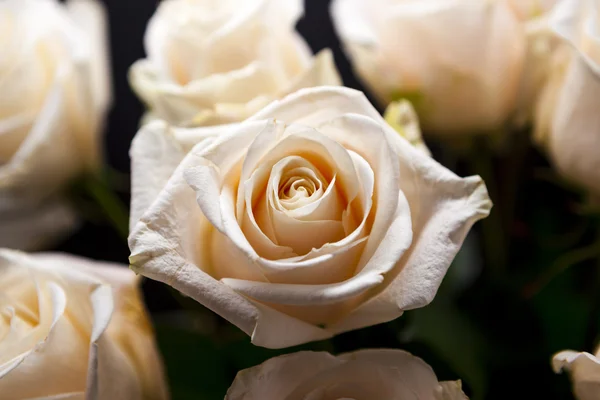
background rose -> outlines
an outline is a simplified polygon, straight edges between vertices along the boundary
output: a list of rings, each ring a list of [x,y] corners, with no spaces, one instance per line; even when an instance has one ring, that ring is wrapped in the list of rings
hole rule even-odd
[[[169,284],[230,320],[253,338],[253,343],[267,347],[284,347],[329,337],[344,331],[392,320],[406,310],[429,304],[472,223],[488,215],[491,205],[480,177],[461,179],[412,146],[388,125],[359,91],[329,87],[302,90],[274,103],[238,126],[169,131],[164,123],[155,123],[141,130],[132,145],[133,179],[132,230],[129,238],[131,267],[138,273]],[[182,153],[182,139],[199,141],[177,166]]]
[[[99,263],[60,254],[45,254],[29,255],[9,250],[0,250],[0,319],[0,391],[3,399],[45,398],[94,399],[104,400],[167,399],[160,359],[155,347],[150,326],[138,287],[139,280],[132,272],[121,266]]]
[[[287,400],[313,399],[318,400],[356,399],[358,400],[416,398],[423,400],[463,400],[467,398],[460,388],[460,382],[439,382],[433,370],[422,360],[402,350],[362,350],[337,356],[322,352],[300,352],[273,358],[260,365],[239,372],[224,400],[276,399]]]
[[[162,2],[148,25],[145,40],[147,59],[136,62],[130,70],[130,81],[135,91],[149,107],[152,117],[163,119],[177,125],[213,125],[241,121],[272,101],[300,88],[324,85],[337,85],[341,83],[329,50],[324,50],[313,58],[310,50],[293,27],[303,12],[302,0],[231,0],[215,2],[192,0],[167,0]]]
[[[584,0],[564,0],[556,8],[552,16],[552,25],[557,34],[572,47],[563,58],[559,59],[554,70],[554,74],[538,107],[539,137],[547,147],[549,153],[558,170],[566,177],[595,193],[600,193],[600,156],[598,150],[600,146],[600,115],[597,111],[600,100],[600,14],[597,2]]]
[[[598,400],[600,396],[600,347],[595,355],[585,352],[577,352],[569,350],[560,352],[553,357],[553,369],[557,373],[563,370],[570,372],[573,383],[573,390],[578,400]]]
[[[96,167],[99,161],[99,134],[109,99],[107,56],[105,49],[105,25],[103,9],[97,2],[89,0],[72,0],[63,5],[53,0],[8,0],[0,3],[0,24],[2,32],[0,41],[0,174],[0,245],[16,248],[39,248],[69,228],[75,223],[73,213],[59,198],[59,190],[71,179],[86,168]]]
[[[336,30],[359,75],[368,85],[383,104],[400,97],[406,97],[414,103],[426,133],[447,134],[461,134],[486,133],[499,129],[515,109],[525,51],[525,39],[522,25],[506,1],[434,0],[407,0],[401,1],[379,0],[334,0],[331,11]]]

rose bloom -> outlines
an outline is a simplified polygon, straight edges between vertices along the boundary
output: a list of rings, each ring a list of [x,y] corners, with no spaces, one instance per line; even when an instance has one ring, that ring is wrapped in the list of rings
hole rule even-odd
[[[272,101],[300,88],[324,85],[341,85],[330,50],[324,50],[314,57],[294,27],[303,12],[303,0],[224,0],[208,2],[201,0],[164,0],[149,22],[145,37],[146,59],[138,61],[131,67],[130,80],[132,87],[151,110],[148,119],[159,118],[176,125],[197,126],[224,124],[244,120]]]
[[[442,279],[473,222],[488,215],[491,205],[485,186],[479,177],[459,178],[412,145],[385,122],[361,92],[346,88],[325,87],[302,90],[274,103],[239,125],[191,129],[172,128],[161,122],[148,125],[137,134],[131,151],[133,175],[131,232],[129,238],[131,268],[136,272],[171,285],[229,320],[251,336],[256,345],[279,348],[331,337],[338,333],[396,319],[405,310],[427,305],[433,298]]]
[[[554,164],[560,173],[596,195],[600,194],[600,152],[600,114],[597,109],[600,102],[600,8],[597,2],[590,0],[563,0],[555,9],[551,18],[552,26],[559,37],[570,46],[554,64],[553,75],[537,108],[538,139],[546,148]]]
[[[440,135],[467,135],[495,132],[504,125],[516,109],[526,46],[523,24],[506,0],[477,1],[463,0],[333,0],[331,10],[332,17],[337,32],[358,74],[383,104],[398,98],[408,98],[415,106],[425,132]]]
[[[100,160],[99,135],[105,113],[110,101],[105,34],[104,10],[98,2],[90,0],[69,0],[64,5],[54,0],[8,0],[0,2],[0,177],[0,246],[29,249],[42,247],[72,228],[76,221],[73,212],[60,197],[60,191],[70,180],[87,169],[95,168]]]
[[[125,267],[58,254],[43,254],[29,255],[15,251],[0,249],[0,393],[3,400],[32,399],[91,399],[106,400],[167,399],[160,360],[138,286],[139,279]]]
[[[337,357],[325,352],[301,352],[280,356],[269,360],[260,365],[239,372],[227,393],[225,400],[275,399],[286,400],[330,400],[349,399],[364,400],[387,399],[454,400],[465,400],[469,398],[462,392],[460,382],[439,382],[432,368],[422,360],[402,350],[390,349],[372,349],[343,354]]]
[[[600,399],[600,346],[595,355],[585,352],[577,352],[569,350],[560,352],[554,356],[552,362],[554,371],[558,373],[564,370],[570,372],[573,383],[573,390],[575,395],[578,400],[596,400]]]

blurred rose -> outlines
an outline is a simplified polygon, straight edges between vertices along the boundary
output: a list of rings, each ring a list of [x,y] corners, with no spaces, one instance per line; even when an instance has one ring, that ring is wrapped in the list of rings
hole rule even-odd
[[[132,231],[129,240],[131,269],[172,286],[228,319],[249,334],[256,345],[278,348],[330,337],[338,333],[388,321],[400,316],[404,310],[424,306],[432,300],[441,281],[472,224],[488,214],[491,206],[484,184],[479,177],[461,179],[417,149],[388,125],[360,92],[345,88],[326,87],[301,90],[272,104],[239,125],[188,129],[171,129],[162,121],[144,127],[134,140],[132,151],[133,173]]]
[[[597,2],[590,0],[563,0],[555,9],[551,19],[552,25],[558,35],[572,47],[555,64],[554,74],[538,106],[537,113],[538,137],[545,145],[556,167],[565,177],[581,185],[596,194],[600,193],[600,130],[600,115],[599,111],[600,97],[600,9]]]
[[[198,0],[164,0],[150,21],[146,32],[145,45],[148,58],[135,63],[130,70],[130,81],[134,89],[150,109],[151,116],[182,126],[201,126],[223,124],[244,120],[272,101],[300,88],[324,85],[341,85],[330,50],[323,51],[313,58],[306,44],[293,28],[303,11],[302,0],[225,0],[209,2]]]
[[[412,101],[416,108],[424,130],[428,133],[452,135],[463,135],[496,131],[505,123],[515,110],[525,51],[525,39],[522,25],[505,0],[478,1],[464,0],[334,0],[331,11],[335,26],[357,71],[383,104],[402,97]]]
[[[121,400],[167,399],[160,360],[138,286],[139,279],[125,267],[91,261],[61,254],[44,254],[30,255],[10,250],[0,250],[0,358],[0,391],[3,400],[13,400],[29,398]]]
[[[104,11],[98,2],[87,0],[71,0],[64,5],[52,0],[7,0],[0,3],[0,245],[17,248],[40,248],[73,226],[76,221],[70,209],[59,197],[59,192],[68,181],[87,168],[96,167],[100,159],[99,134],[110,98],[108,80]]]
[[[573,390],[578,400],[596,400],[600,399],[600,349],[599,347],[595,355],[586,352],[564,351],[557,354],[553,357],[553,368],[557,374],[563,370],[570,372],[573,383]]]
[[[468,399],[461,389],[460,382],[439,382],[432,368],[422,360],[402,350],[364,350],[343,354],[337,357],[325,352],[301,352],[280,356],[269,360],[260,365],[239,372],[227,393],[225,400],[276,399],[281,400],[296,400],[383,399],[464,400]]]

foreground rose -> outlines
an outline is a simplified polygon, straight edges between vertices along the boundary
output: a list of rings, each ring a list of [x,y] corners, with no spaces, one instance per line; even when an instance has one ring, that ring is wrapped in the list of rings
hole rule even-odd
[[[166,120],[175,125],[200,126],[238,122],[250,116],[272,101],[300,88],[324,85],[339,85],[340,81],[330,51],[323,51],[313,58],[306,44],[294,30],[294,26],[303,11],[302,0],[233,0],[208,2],[197,0],[167,0],[162,2],[149,23],[145,39],[145,45],[148,58],[135,63],[130,70],[130,81],[135,91],[149,107],[151,116]]]
[[[239,372],[224,400],[278,399],[283,400],[329,400],[348,399],[363,400],[386,399],[453,400],[464,400],[468,399],[461,389],[460,382],[439,382],[432,368],[422,360],[404,351],[380,349],[382,350],[363,350],[345,354],[336,357],[324,352],[300,352],[273,358],[258,366]]]
[[[132,272],[121,266],[98,263],[66,255],[52,254],[29,255],[9,250],[0,250],[0,347],[0,392],[2,399],[87,399],[108,400],[167,399],[160,361],[138,287],[139,281]]]
[[[220,314],[252,336],[253,344],[269,347],[284,347],[332,336],[341,332],[391,320],[402,314],[403,310],[424,306],[432,300],[447,269],[473,222],[488,215],[491,205],[484,185],[479,177],[461,179],[418,150],[388,125],[359,91],[329,87],[302,90],[270,105],[239,126],[170,131],[163,123],[152,124],[141,131],[133,142],[133,180],[132,229],[129,240],[132,269],[146,276],[169,284]],[[179,164],[185,143],[198,142]]]
[[[600,114],[597,109],[600,102],[600,8],[597,2],[590,0],[564,0],[556,7],[552,17],[552,24],[557,34],[571,46],[565,60],[561,59],[557,62],[553,77],[538,107],[537,121],[539,133],[538,137],[547,148],[552,160],[560,172],[565,176],[596,194],[600,194],[600,152]]]
[[[552,362],[554,371],[557,373],[563,370],[570,372],[573,383],[573,390],[578,400],[596,400],[600,399],[600,348],[598,348],[595,355],[584,352],[564,351],[555,355]]]
[[[109,102],[108,77],[106,64],[104,15],[101,5],[91,0],[72,0],[63,5],[53,0],[7,0],[0,2],[0,162],[0,245],[16,248],[40,248],[71,228],[75,222],[73,213],[60,198],[60,190],[71,179],[86,169],[95,167],[99,160],[99,138],[103,117]]]
[[[452,135],[463,135],[492,132],[499,128],[508,120],[515,108],[525,51],[525,39],[521,22],[505,0],[478,1],[466,0],[334,0],[331,11],[336,29],[357,71],[384,105],[396,98],[405,97],[413,101],[424,129],[428,133]]]

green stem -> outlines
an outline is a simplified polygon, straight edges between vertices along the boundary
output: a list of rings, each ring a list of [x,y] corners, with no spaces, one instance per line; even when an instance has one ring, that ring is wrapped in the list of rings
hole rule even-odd
[[[600,251],[596,256],[596,271],[595,269],[596,279],[592,288],[591,297],[592,307],[588,325],[586,341],[590,349],[596,350],[597,340],[600,339]],[[594,218],[596,232],[596,243],[600,248],[600,220]]]
[[[129,218],[127,209],[121,200],[110,188],[106,181],[99,177],[95,176],[91,176],[83,180],[83,186],[86,191],[102,210],[104,214],[122,239],[127,240],[129,233]]]
[[[511,135],[506,131],[506,135],[510,141],[511,147],[510,154],[505,161],[502,170],[504,172],[502,190],[499,194],[502,195],[502,217],[503,215],[506,249],[507,254],[510,254],[511,238],[511,234],[514,224],[519,190],[526,158],[531,148],[530,135],[525,131],[519,131]]]
[[[481,176],[485,182],[491,199],[495,204],[489,216],[481,222],[485,260],[489,268],[490,275],[497,279],[501,279],[504,275],[507,262],[506,241],[505,231],[502,220],[501,208],[497,202],[501,199],[493,166],[493,155],[484,138],[480,138],[471,154],[471,162],[473,171]]]
[[[567,269],[572,266],[597,257],[600,259],[600,238],[592,244],[588,246],[574,250],[557,259],[553,265],[548,269],[546,273],[541,276],[535,281],[526,286],[523,291],[523,295],[527,298],[533,297],[555,278]]]

